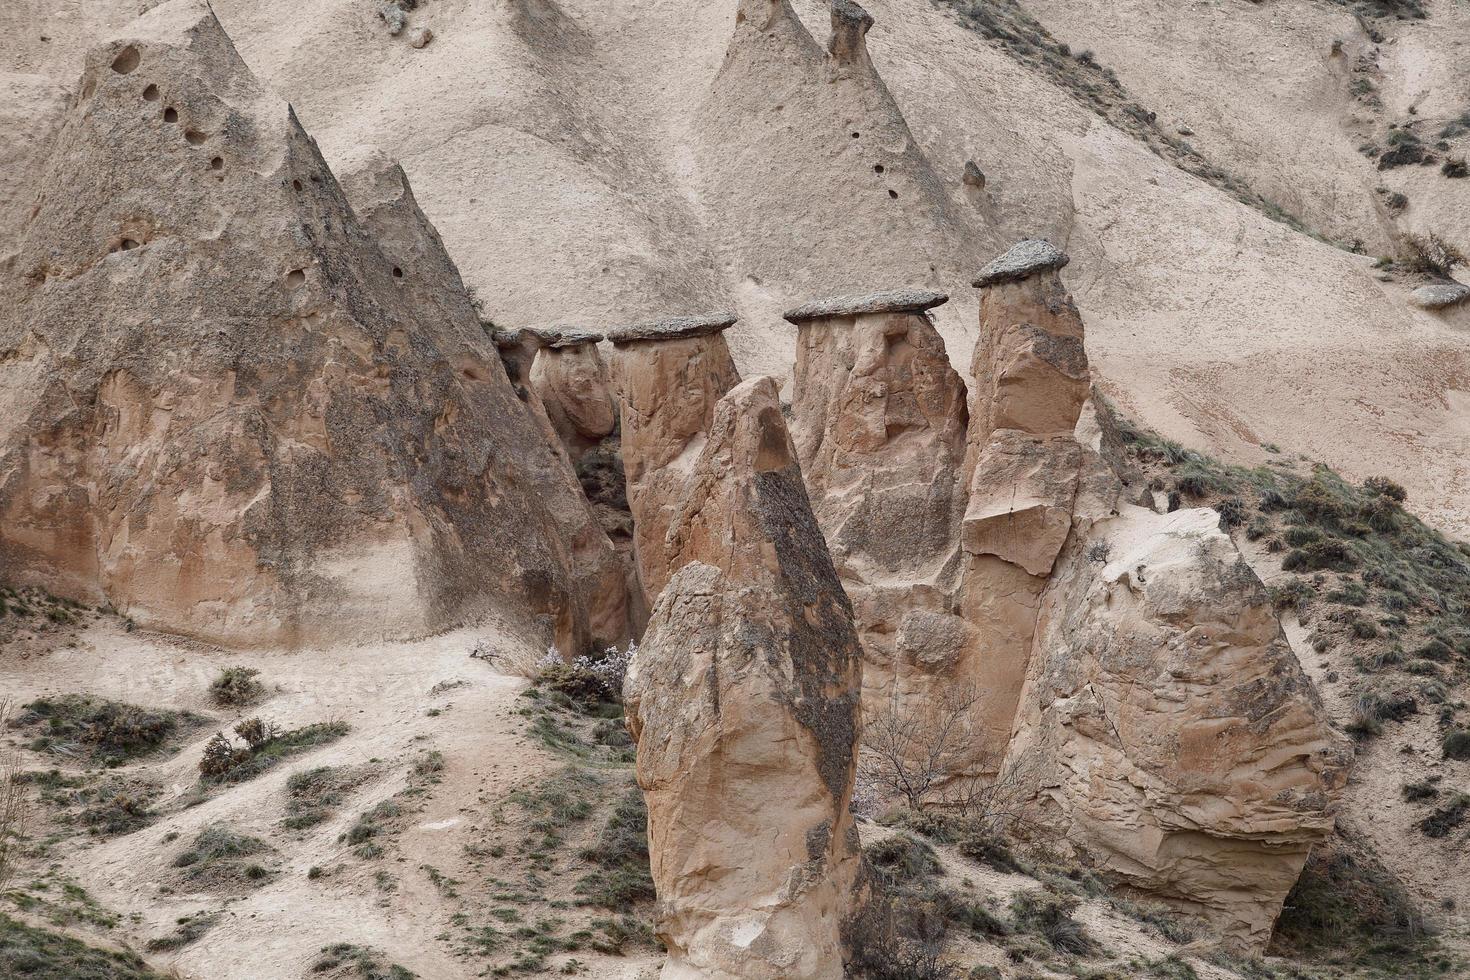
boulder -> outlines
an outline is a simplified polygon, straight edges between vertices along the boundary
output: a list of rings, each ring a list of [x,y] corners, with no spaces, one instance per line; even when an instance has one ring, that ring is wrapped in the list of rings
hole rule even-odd
[[[11,580],[90,602],[107,602],[143,625],[237,646],[297,645],[419,635],[497,615],[511,626],[572,651],[624,629],[593,622],[584,557],[611,553],[557,447],[549,445],[517,397],[457,275],[399,173],[386,175],[377,216],[357,214],[293,112],[253,78],[206,4],[175,3],[156,8],[87,56],[76,105],[62,124],[0,293],[0,561]]]
[[[657,931],[668,951],[664,980],[839,980],[844,976],[841,935],[859,865],[857,839],[849,806],[856,760],[862,661],[850,609],[811,510],[773,380],[762,378],[743,383],[719,402],[706,443],[693,467],[677,525],[670,531],[684,562],[659,595],[644,641],[630,667],[624,691],[629,727],[637,743],[637,778],[647,803],[651,867],[657,893]]]
[[[686,316],[616,328],[606,334],[615,347],[614,382],[619,398],[622,447],[628,502],[635,523],[634,551],[644,594],[651,604],[675,569],[666,542],[674,512],[714,416],[715,404],[741,381],[722,332],[736,321],[730,314]]]
[[[1041,604],[1039,627],[1005,764],[1032,807],[1033,819],[1112,876],[1202,917],[1224,934],[1260,949],[1311,848],[1330,835],[1351,752],[1331,727],[1319,697],[1287,644],[1264,587],[1207,508],[1163,514],[1126,505],[1119,516],[1102,521],[1067,548]]]
[[[1436,283],[1415,288],[1410,296],[1410,300],[1414,305],[1425,309],[1436,310],[1462,304],[1470,300],[1470,285],[1458,283]]]

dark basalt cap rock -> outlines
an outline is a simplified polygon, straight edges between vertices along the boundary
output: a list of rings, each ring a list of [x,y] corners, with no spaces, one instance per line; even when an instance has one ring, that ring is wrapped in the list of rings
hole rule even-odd
[[[538,347],[545,346],[544,338],[534,330],[527,328],[515,328],[493,327],[490,331],[490,335],[497,348],[503,350],[515,349],[528,345]]]
[[[831,11],[834,23],[843,23],[851,25],[864,32],[871,28],[875,22],[871,14],[853,0],[832,0]]]
[[[842,296],[813,301],[783,314],[784,319],[794,323],[829,317],[845,317],[876,313],[923,312],[948,302],[948,294],[918,289],[904,289]]]
[[[617,347],[640,342],[655,342],[702,337],[721,332],[734,324],[739,319],[735,314],[726,312],[700,314],[674,317],[655,321],[613,328],[607,331],[607,338]]]
[[[603,333],[576,326],[549,326],[541,327],[527,328],[529,332],[539,337],[544,345],[553,349],[558,349],[598,343],[606,338]]]
[[[1019,281],[1043,271],[1061,269],[1070,262],[1069,256],[1046,241],[1033,239],[1019,242],[1002,255],[990,262],[973,282],[973,286],[980,288],[1003,283]]]

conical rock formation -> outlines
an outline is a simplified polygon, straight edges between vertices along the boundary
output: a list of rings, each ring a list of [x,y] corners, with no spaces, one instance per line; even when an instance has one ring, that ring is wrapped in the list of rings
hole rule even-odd
[[[684,563],[662,592],[624,689],[629,725],[638,744],[637,777],[648,805],[650,852],[659,905],[658,931],[670,953],[662,976],[668,980],[839,980],[843,975],[840,935],[858,865],[856,836],[849,807],[856,758],[862,661],[849,606],[812,514],[772,379],[744,382],[720,402],[673,532]]]
[[[257,83],[206,6],[175,2],[156,9],[87,57],[78,104],[64,122],[0,297],[0,559],[13,579],[92,601],[107,601],[142,624],[235,645],[295,644],[412,635],[496,614],[570,650],[593,639],[577,555],[609,549],[579,498],[573,477],[525,412],[436,237],[405,190],[383,215],[381,245],[357,214],[292,112]]]

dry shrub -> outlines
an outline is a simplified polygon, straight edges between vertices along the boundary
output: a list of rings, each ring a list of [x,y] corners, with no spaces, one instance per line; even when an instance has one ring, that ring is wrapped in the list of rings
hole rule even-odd
[[[1410,271],[1449,280],[1454,267],[1470,265],[1470,259],[1456,246],[1432,232],[1425,236],[1407,234],[1401,242],[1402,265]]]

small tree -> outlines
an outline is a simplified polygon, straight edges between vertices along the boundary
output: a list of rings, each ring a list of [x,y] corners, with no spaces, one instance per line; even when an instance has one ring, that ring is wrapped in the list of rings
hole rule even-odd
[[[859,778],[889,795],[901,796],[912,811],[921,811],[961,774],[979,727],[978,709],[981,693],[973,684],[946,691],[933,700],[917,702],[917,698],[900,706],[892,703],[864,724]]]
[[[28,809],[28,799],[21,769],[19,749],[13,748],[0,757],[0,891],[15,873],[19,860],[20,843],[23,838]],[[10,714],[10,701],[0,702],[0,731],[7,730]]]

